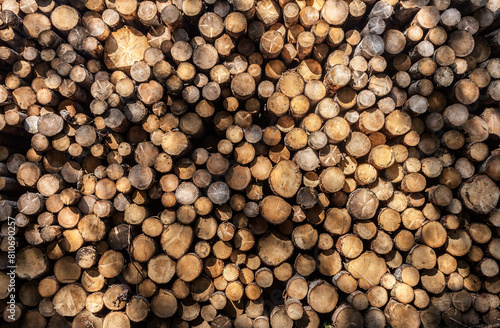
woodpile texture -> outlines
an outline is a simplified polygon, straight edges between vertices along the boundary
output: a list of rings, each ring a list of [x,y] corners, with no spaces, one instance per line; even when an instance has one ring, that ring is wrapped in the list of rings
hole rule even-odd
[[[383,328],[500,327],[500,186],[500,2],[496,0],[229,0],[1,0],[0,13],[0,326],[26,328],[189,328],[317,328],[328,322],[337,328],[352,327]],[[15,241],[15,279],[11,281],[9,255]],[[12,283],[16,285],[14,305],[9,304]]]

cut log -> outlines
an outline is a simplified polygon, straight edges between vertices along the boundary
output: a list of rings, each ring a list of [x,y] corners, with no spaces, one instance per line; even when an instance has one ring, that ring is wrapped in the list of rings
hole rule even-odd
[[[298,190],[300,186],[302,178],[299,167],[291,161],[284,160],[279,162],[273,169],[270,174],[269,179],[269,183],[273,191],[278,195],[282,197],[288,198],[294,196]]]
[[[500,191],[491,179],[484,175],[477,175],[467,182],[463,184],[460,190],[460,195],[462,198],[466,207],[475,212],[482,214],[486,214],[492,211],[497,205],[500,195]],[[482,197],[477,198],[478,194]]]
[[[104,50],[104,60],[107,67],[111,69],[118,69],[126,71],[129,71],[132,65],[138,61],[142,60],[144,56],[144,53],[149,46],[147,39],[140,31],[128,26],[126,26],[116,31],[111,33],[110,37],[107,39]],[[133,51],[129,51],[126,49],[134,49]]]
[[[0,12],[0,67],[0,207],[2,267],[8,271],[0,274],[0,298],[9,297],[12,265],[20,282],[15,303],[1,309],[6,326],[39,327],[249,327],[318,328],[325,320],[337,327],[433,327],[446,326],[493,327],[498,323],[500,239],[498,126],[500,91],[498,1],[474,0],[366,0],[291,0],[169,1],[103,0],[65,1],[3,0]],[[18,249],[13,263],[13,247]]]
[[[279,197],[275,196],[266,196],[262,201],[260,207],[260,212],[264,219],[273,224],[280,224],[284,222],[288,218],[291,213],[292,209],[289,203]]]
[[[385,272],[387,268],[384,260],[378,257],[375,253],[371,252],[365,252],[358,258],[347,263],[347,269],[352,276],[359,280],[359,286],[365,290],[377,285],[380,279]]]
[[[263,236],[258,242],[258,250],[260,259],[267,265],[275,266],[280,264],[287,260],[292,254],[293,250],[293,245],[292,241],[280,233],[276,231],[271,231]]]

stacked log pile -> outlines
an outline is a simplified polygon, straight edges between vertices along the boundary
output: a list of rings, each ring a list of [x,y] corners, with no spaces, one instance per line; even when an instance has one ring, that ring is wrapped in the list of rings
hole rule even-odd
[[[317,328],[327,322],[337,327],[498,327],[500,323],[500,211],[498,207],[500,172],[500,3],[496,0],[178,0],[158,1],[114,0],[2,0],[0,10],[0,306],[2,327],[79,327]],[[10,277],[12,252],[15,256],[15,280]]]

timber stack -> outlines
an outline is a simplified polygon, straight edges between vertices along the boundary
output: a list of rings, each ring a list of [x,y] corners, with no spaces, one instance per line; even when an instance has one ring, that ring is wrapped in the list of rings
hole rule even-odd
[[[58,0],[2,0],[0,16],[0,326],[8,328],[127,328],[131,327],[166,328],[317,328],[326,323],[337,327],[500,327],[500,188],[500,2],[496,0]],[[15,277],[8,274],[15,263]]]

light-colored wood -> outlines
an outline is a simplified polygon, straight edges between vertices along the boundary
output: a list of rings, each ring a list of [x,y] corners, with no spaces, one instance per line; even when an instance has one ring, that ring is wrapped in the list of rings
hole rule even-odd
[[[144,53],[149,46],[146,37],[139,31],[131,27],[126,26],[112,33],[106,42],[104,50],[105,65],[112,69],[119,69],[128,71],[135,62],[143,59]],[[135,50],[133,52],[125,51],[131,47]]]
[[[0,191],[1,251],[9,255],[13,242],[18,245],[16,274],[20,281],[14,319],[9,318],[9,306],[1,312],[8,325],[32,327],[84,326],[111,327],[141,325],[160,327],[319,327],[324,320],[338,327],[494,326],[498,317],[499,199],[498,101],[500,96],[498,5],[495,1],[407,0],[403,1],[283,0],[180,1],[92,0],[66,2],[23,0],[4,0],[0,12],[0,64],[3,68],[0,89]],[[9,276],[4,272],[0,276],[1,297],[8,297]]]

